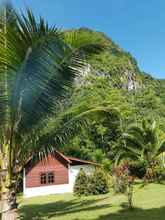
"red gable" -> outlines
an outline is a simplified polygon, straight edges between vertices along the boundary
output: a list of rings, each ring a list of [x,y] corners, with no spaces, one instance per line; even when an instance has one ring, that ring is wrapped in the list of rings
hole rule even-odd
[[[43,185],[42,182],[47,180],[50,179],[52,185],[67,184],[69,181],[69,174],[68,172],[69,166],[90,164],[91,165],[98,166],[98,164],[90,161],[83,160],[76,158],[72,157],[68,157],[64,155],[60,152],[56,150],[51,154],[50,154],[45,158],[39,161],[34,161],[30,158],[26,164],[25,168],[26,180],[26,187],[37,187]],[[45,185],[48,183],[46,182],[43,184]]]

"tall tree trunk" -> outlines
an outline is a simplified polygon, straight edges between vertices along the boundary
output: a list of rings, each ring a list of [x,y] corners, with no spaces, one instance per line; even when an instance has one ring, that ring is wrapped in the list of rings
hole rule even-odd
[[[17,218],[17,212],[16,197],[15,188],[12,179],[13,181],[13,170],[14,172],[13,165],[14,167],[13,160],[12,137],[13,127],[10,130],[6,124],[5,123],[4,130],[4,134],[5,134],[1,140],[0,147],[0,166],[2,170],[4,173],[0,176],[1,188],[1,196],[0,207],[1,219],[4,220],[16,220]],[[4,42],[4,49],[6,49],[6,54],[7,52],[7,11],[6,6],[5,4],[3,9],[2,7],[3,16],[3,20],[4,26],[3,30],[6,36]],[[4,66],[5,76],[4,93],[5,97],[8,97],[8,82],[7,71],[7,67],[6,65]],[[5,113],[6,123],[10,117],[9,107],[7,101],[6,103],[6,111]]]
[[[127,194],[128,198],[128,206],[131,210],[133,207],[133,185],[134,184],[130,183],[128,185],[128,190]]]
[[[18,218],[17,212],[16,199],[15,193],[11,190],[7,189],[7,191],[6,192],[2,192],[1,199],[1,219],[4,220],[17,220]]]
[[[16,220],[17,218],[17,208],[16,197],[15,186],[12,176],[13,178],[13,170],[11,167],[11,160],[10,156],[11,154],[10,150],[11,150],[9,145],[7,143],[3,148],[4,151],[0,153],[2,158],[1,159],[1,166],[2,170],[1,177],[1,200],[0,207],[1,219],[4,220]]]

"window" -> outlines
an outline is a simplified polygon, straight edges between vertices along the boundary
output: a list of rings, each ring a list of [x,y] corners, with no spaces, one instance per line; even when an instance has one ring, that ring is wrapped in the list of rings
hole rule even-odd
[[[50,184],[54,183],[54,173],[52,172],[48,172],[46,173],[42,173],[40,177],[40,180],[41,184]]]
[[[54,183],[54,173],[50,172],[49,174],[48,172],[48,182],[49,184]]]
[[[41,174],[41,184],[46,184],[46,173],[42,173],[44,174]]]

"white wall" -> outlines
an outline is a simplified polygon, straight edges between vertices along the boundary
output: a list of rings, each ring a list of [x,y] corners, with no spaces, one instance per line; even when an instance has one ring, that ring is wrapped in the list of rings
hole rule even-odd
[[[73,192],[73,188],[76,177],[82,167],[83,169],[86,173],[87,174],[89,175],[90,174],[94,171],[95,167],[92,165],[77,165],[75,166],[70,166],[69,178],[69,182],[72,186],[72,190]]]
[[[96,168],[92,165],[77,165],[75,166],[69,166],[69,184],[54,185],[46,186],[35,187],[27,188],[25,184],[26,180],[25,174],[25,170],[24,169],[23,187],[23,193],[25,197],[42,196],[42,195],[57,194],[71,192],[73,192],[74,183],[77,175],[79,172],[80,168],[83,168],[84,170],[87,174],[91,174],[94,170]]]
[[[27,197],[40,196],[45,195],[56,194],[63,193],[72,192],[72,189],[69,184],[62,184],[60,185],[56,185],[44,186],[36,187],[26,188],[24,192],[24,196]]]

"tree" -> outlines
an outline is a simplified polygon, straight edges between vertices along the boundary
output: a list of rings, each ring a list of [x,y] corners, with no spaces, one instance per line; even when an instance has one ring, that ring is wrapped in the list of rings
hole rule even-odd
[[[123,134],[123,146],[119,151],[117,156],[117,160],[119,160],[123,158],[128,158],[136,161],[143,162],[145,161],[148,165],[149,166],[151,166],[155,162],[159,155],[165,151],[165,138],[160,136],[159,135],[158,129],[156,123],[156,121],[153,121],[143,120],[141,126],[137,125],[130,126],[127,131],[127,132]]]
[[[101,168],[96,168],[92,175],[90,176],[89,181],[89,187],[88,185],[89,194],[94,195],[105,194],[109,192],[109,185],[108,178],[105,173]]]
[[[88,195],[88,186],[89,178],[86,174],[82,168],[81,168],[76,178],[74,186],[74,194],[78,196],[84,195]]]
[[[15,176],[18,165],[22,166],[28,156],[37,153],[44,155],[52,150],[52,146],[58,146],[59,143],[65,142],[68,136],[74,134],[74,123],[78,127],[86,124],[86,116],[94,113],[95,111],[90,109],[85,113],[75,111],[74,113],[68,112],[62,115],[58,115],[59,111],[59,103],[63,101],[66,93],[73,83],[75,77],[83,70],[86,65],[84,58],[93,53],[98,52],[104,48],[104,42],[97,42],[88,35],[81,40],[77,31],[66,34],[53,27],[49,27],[42,17],[38,22],[31,11],[28,9],[26,14],[18,15],[10,5],[5,5],[1,7],[0,20],[0,167],[5,174],[1,180],[2,200],[2,219],[15,219],[12,210],[16,207],[15,186]],[[57,124],[51,120],[55,115]],[[101,112],[103,109],[96,108],[96,112]],[[49,144],[46,149],[45,143]]]
[[[83,130],[80,135],[75,137],[74,140],[70,140],[70,144],[71,148],[64,149],[67,154],[71,152],[76,156],[81,157],[84,159],[92,160],[93,159],[99,162],[96,152],[102,152],[102,156],[112,159],[113,155],[112,147],[117,141],[121,135],[120,126],[120,121],[121,115],[126,121],[130,115],[130,106],[126,99],[123,95],[121,90],[112,89],[106,79],[101,77],[93,76],[91,75],[84,77],[85,83],[80,86],[78,85],[74,90],[72,97],[72,105],[79,106],[81,102],[81,107],[85,109],[90,106],[94,107],[98,105],[105,106],[109,105],[113,109],[117,109],[117,111],[121,113],[116,115],[116,111],[112,112],[110,117],[104,118],[97,120],[93,120],[90,124],[88,128]]]
[[[108,178],[105,173],[102,169],[97,167],[90,175],[87,175],[82,168],[80,170],[76,178],[74,186],[74,191],[75,195],[81,196],[82,195],[94,195],[105,194],[109,192],[109,185]]]

